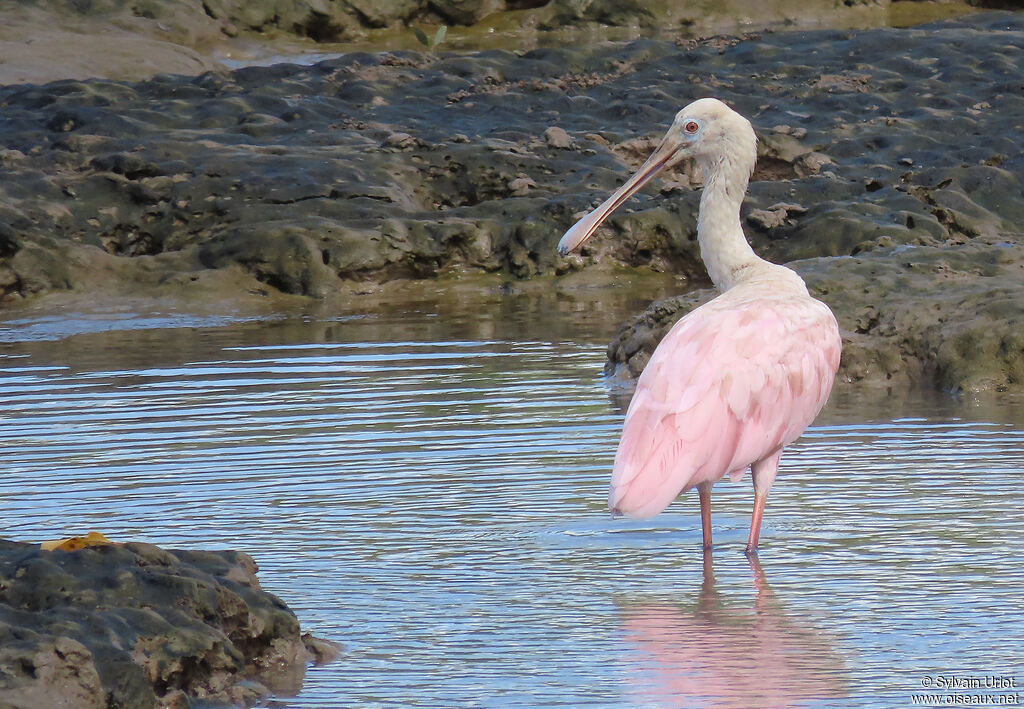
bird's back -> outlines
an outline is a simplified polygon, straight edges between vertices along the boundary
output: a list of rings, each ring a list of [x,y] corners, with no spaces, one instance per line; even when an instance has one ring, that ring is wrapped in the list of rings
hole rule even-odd
[[[649,517],[661,511],[681,492],[703,482],[715,482],[730,473],[738,476],[750,465],[774,453],[800,436],[827,400],[839,362],[841,342],[835,318],[826,305],[808,296],[803,288],[779,288],[776,282],[741,284],[695,310],[676,323],[657,348],[640,379],[628,410],[614,466],[609,504],[614,511],[633,517]]]

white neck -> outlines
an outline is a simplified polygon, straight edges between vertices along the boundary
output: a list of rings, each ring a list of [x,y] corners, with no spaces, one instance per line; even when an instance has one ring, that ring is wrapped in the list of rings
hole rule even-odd
[[[744,236],[740,221],[740,206],[747,187],[749,168],[740,162],[724,158],[712,161],[701,161],[705,184],[701,198],[697,229],[701,256],[711,280],[720,291],[727,290],[756,272],[761,270],[760,266],[773,266],[755,254]]]

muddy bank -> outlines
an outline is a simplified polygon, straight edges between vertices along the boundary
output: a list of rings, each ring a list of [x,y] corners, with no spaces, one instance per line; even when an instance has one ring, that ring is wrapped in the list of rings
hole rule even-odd
[[[39,545],[0,540],[0,706],[22,708],[72,706],[78,709],[109,707],[188,707],[194,704],[248,706],[271,694],[297,694],[308,662],[329,660],[336,652],[333,645],[300,633],[298,621],[281,600],[260,589],[254,561],[244,553],[166,550],[147,544],[104,545],[73,551],[40,551]]]
[[[674,272],[706,285],[694,238],[700,178],[684,166],[666,175],[616,216],[580,257],[559,258],[553,245],[575,217],[605,197],[646,155],[678,108],[698,96],[717,95],[751,118],[759,132],[761,156],[743,213],[749,238],[761,254],[780,263],[823,257],[817,289],[831,296],[842,326],[883,348],[870,366],[848,359],[849,379],[918,379],[947,388],[1020,388],[1019,303],[1021,226],[1024,222],[1024,126],[1015,118],[1024,112],[1024,15],[985,13],[915,29],[796,32],[673,42],[651,40],[526,52],[351,54],[310,67],[283,65],[189,78],[162,76],[141,82],[77,81],[0,89],[0,290],[9,302],[48,292],[120,288],[126,293],[184,290],[223,280],[250,294],[280,292],[313,298],[358,293],[395,279],[493,273],[518,278],[566,275],[584,268],[624,267]],[[989,356],[985,376],[941,359],[932,349],[947,347],[954,325],[979,317],[1004,339],[962,357]],[[967,279],[979,295],[950,312],[947,292]],[[936,267],[905,273],[906,249],[931,255]],[[903,323],[883,316],[889,310],[930,331],[928,337],[902,337]],[[861,262],[900,276],[877,278]],[[1005,308],[980,294],[1006,293]],[[858,309],[873,304],[880,317],[864,317]]]

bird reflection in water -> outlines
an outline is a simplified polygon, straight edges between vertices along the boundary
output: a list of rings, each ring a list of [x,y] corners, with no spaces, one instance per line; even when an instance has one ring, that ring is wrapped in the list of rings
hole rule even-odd
[[[756,555],[748,557],[757,593],[752,609],[724,602],[716,586],[710,549],[704,555],[704,577],[696,606],[668,602],[619,603],[625,639],[632,649],[626,658],[626,664],[635,664],[640,671],[628,671],[632,692],[642,706],[683,708],[710,707],[717,709],[777,709],[807,706],[847,695],[844,686],[845,665],[826,634],[785,612],[768,583]]]

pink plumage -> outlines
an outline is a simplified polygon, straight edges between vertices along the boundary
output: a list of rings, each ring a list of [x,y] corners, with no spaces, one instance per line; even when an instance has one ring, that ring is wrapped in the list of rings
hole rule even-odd
[[[698,99],[679,112],[658,148],[623,186],[566,232],[558,246],[564,255],[589,239],[606,217],[665,166],[687,157],[695,158],[705,177],[698,222],[698,240],[707,272],[722,294],[681,319],[658,346],[640,379],[626,417],[612,475],[609,505],[613,512],[643,518],[658,514],[683,491],[698,487],[705,549],[711,546],[710,487],[727,474],[737,479],[750,467],[756,496],[746,550],[756,550],[766,496],[776,477],[783,448],[798,438],[827,401],[840,360],[841,340],[837,323],[828,306],[810,297],[804,283],[794,271],[759,258],[746,242],[739,219],[740,204],[756,159],[756,136],[748,121],[716,99]]]
[[[609,506],[616,512],[632,517],[648,518],[660,512],[681,493],[703,482],[714,483],[730,473],[735,479],[756,462],[765,460],[799,437],[821,409],[827,399],[838,364],[841,344],[837,324],[828,307],[810,298],[779,297],[739,287],[694,310],[675,325],[659,345],[640,378],[626,417],[612,476]]]

